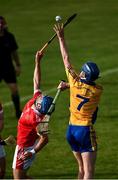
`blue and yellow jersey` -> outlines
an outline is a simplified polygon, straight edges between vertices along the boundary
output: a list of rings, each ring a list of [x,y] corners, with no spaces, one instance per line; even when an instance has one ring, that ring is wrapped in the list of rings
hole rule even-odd
[[[70,87],[70,121],[69,123],[73,125],[86,126],[88,126],[92,124],[92,119],[95,112],[98,106],[98,105],[102,91],[102,87],[99,85],[92,85],[86,84],[80,81],[79,77],[76,74],[71,67],[70,69],[66,69],[66,72]]]

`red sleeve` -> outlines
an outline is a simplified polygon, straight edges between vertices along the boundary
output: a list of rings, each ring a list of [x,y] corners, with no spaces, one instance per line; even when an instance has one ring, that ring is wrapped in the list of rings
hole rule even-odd
[[[23,111],[29,107],[31,107],[34,103],[38,96],[42,96],[42,92],[39,90],[35,92],[33,96],[26,104],[23,110]]]
[[[34,100],[35,99],[39,96],[42,96],[42,92],[39,90],[35,92],[33,96]]]

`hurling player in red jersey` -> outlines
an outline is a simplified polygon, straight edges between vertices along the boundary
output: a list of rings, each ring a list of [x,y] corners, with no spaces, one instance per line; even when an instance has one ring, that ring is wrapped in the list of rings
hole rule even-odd
[[[46,123],[42,123],[45,119],[45,115],[47,112],[53,100],[53,98],[49,96],[44,96],[39,88],[40,88],[41,73],[40,68],[40,61],[43,55],[44,54],[40,51],[39,50],[36,54],[35,60],[34,79],[33,77],[34,87],[34,93],[33,98],[28,101],[25,106],[18,122],[17,138],[17,142],[16,149],[14,155],[13,166],[12,164],[13,170],[13,175],[14,179],[25,179],[29,178],[27,175],[27,171],[32,164],[36,154],[37,153],[48,143],[48,125],[45,126],[44,125],[42,131],[41,128],[39,133],[37,127]]]

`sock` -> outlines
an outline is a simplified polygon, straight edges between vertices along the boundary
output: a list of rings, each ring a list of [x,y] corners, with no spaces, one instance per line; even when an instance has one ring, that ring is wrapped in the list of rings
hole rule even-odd
[[[19,118],[21,114],[20,105],[20,98],[18,93],[14,94],[11,95],[12,99],[15,109],[16,113],[16,117]]]

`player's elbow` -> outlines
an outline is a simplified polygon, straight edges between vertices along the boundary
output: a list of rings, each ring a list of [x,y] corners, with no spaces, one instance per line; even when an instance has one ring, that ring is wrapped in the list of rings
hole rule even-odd
[[[64,54],[63,58],[64,62],[68,62],[69,56],[66,54]]]
[[[70,67],[70,65],[69,56],[67,55],[66,54],[63,58],[64,63],[66,67]]]

